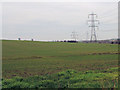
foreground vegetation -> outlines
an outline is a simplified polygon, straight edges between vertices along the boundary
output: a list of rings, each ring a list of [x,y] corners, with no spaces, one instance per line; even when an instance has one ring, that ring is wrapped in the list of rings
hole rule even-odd
[[[83,43],[74,43],[54,42],[41,42],[33,41],[35,42],[29,41],[13,41],[5,40],[2,42],[3,56],[3,64],[2,68],[3,76],[3,88],[55,88],[100,88],[98,87],[104,88],[108,87],[110,88],[114,88],[118,87],[118,70],[117,72],[118,66],[118,45],[108,44],[103,44],[87,43],[89,44]]]
[[[114,68],[112,68],[107,70],[95,71],[91,71],[79,72],[72,70],[63,71],[56,74],[42,76],[38,76],[38,75],[26,78],[19,77],[15,77],[11,79],[3,79],[3,88],[118,88],[118,68],[116,67]]]

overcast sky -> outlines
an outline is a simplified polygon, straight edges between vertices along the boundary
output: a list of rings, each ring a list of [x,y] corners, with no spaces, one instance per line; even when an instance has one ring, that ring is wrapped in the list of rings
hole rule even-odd
[[[118,36],[118,9],[117,2],[70,2],[56,2],[58,3],[52,2],[47,2],[31,3],[27,3],[23,2],[25,3],[4,3],[2,9],[3,23],[2,21],[3,26],[2,37],[4,39],[15,39],[19,38],[28,40],[32,38],[36,40],[60,40],[71,39],[71,35],[72,31],[76,31],[78,34],[78,40],[85,40],[87,36],[87,31],[90,39],[90,29],[87,24],[86,22],[88,19],[88,14],[92,13],[93,12],[97,14],[98,16],[98,18],[96,19],[100,20],[99,30],[96,30],[98,39],[106,39],[117,38]]]

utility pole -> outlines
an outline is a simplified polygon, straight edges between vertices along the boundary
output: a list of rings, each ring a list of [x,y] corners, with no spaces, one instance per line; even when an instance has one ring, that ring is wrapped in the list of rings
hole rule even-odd
[[[71,35],[71,38],[75,40],[76,42],[78,38],[78,36],[77,32],[73,31]]]
[[[94,41],[96,42],[97,41],[96,30],[97,29],[99,28],[98,25],[95,24],[99,24],[99,20],[96,20],[97,16],[97,14],[92,13],[88,15],[89,20],[88,21],[89,26],[91,31],[91,36],[90,40],[91,42]]]

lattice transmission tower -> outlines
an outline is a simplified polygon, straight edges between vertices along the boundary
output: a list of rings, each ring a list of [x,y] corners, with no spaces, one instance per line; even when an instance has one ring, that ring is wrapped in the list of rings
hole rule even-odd
[[[77,41],[78,37],[78,36],[77,32],[73,31],[71,35],[71,39],[74,39],[72,40]]]
[[[97,18],[97,14],[92,13],[88,15],[88,20],[89,18],[88,23],[89,26],[91,31],[91,35],[90,40],[91,42],[94,41],[96,42],[97,40],[96,30],[98,30],[99,29],[98,24],[99,24],[99,20],[95,19]]]

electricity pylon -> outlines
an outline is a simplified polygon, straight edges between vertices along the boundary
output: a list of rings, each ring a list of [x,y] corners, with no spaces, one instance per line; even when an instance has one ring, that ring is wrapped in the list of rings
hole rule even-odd
[[[92,13],[88,15],[89,20],[88,21],[89,26],[91,31],[91,39],[90,40],[91,42],[94,41],[96,42],[97,41],[96,30],[97,29],[99,28],[98,25],[95,24],[99,24],[99,20],[96,20],[97,16],[97,14]]]
[[[73,31],[71,35],[71,38],[76,41],[77,41],[78,37],[78,36],[77,32]]]

